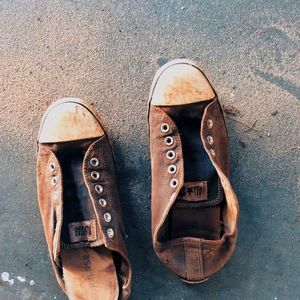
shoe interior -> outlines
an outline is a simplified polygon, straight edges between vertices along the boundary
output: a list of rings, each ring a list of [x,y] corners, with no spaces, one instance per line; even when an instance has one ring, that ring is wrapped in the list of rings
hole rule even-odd
[[[88,148],[96,139],[91,139],[72,142],[58,143],[52,145],[51,148],[56,154],[62,168],[63,180],[63,221],[61,235],[61,252],[60,254],[64,279],[66,286],[67,293],[70,299],[95,299],[95,295],[101,295],[101,299],[106,300],[114,300],[119,299],[121,293],[119,276],[120,270],[120,264],[118,255],[113,253],[102,245],[100,229],[96,224],[96,240],[91,243],[82,242],[75,246],[71,241],[71,235],[69,225],[92,220],[97,220],[95,212],[83,177],[82,168],[84,156]]]
[[[215,240],[220,239],[223,233],[221,212],[223,203],[224,195],[218,175],[209,158],[203,146],[200,135],[201,122],[205,108],[211,101],[207,101],[192,104],[167,107],[162,108],[172,119],[175,123],[179,131],[181,139],[184,161],[184,183],[193,183],[206,182],[207,186],[207,199],[204,201],[194,196],[193,201],[188,201],[179,196],[170,211],[167,219],[160,234],[160,240],[171,240],[177,238],[188,237],[201,238],[211,240]],[[194,193],[193,189],[186,189],[185,192],[190,193]]]

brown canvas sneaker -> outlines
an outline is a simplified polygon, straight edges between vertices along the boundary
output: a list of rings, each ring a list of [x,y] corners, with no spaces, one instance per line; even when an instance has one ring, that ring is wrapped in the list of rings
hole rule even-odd
[[[100,122],[100,118],[92,106],[83,100],[72,98],[66,98],[56,102],[49,107],[42,120],[38,136],[37,171],[37,180],[38,200],[51,261],[58,281],[61,287],[70,299],[86,300],[95,299],[108,300],[127,299],[130,293],[131,285],[131,268],[126,248],[124,242],[124,234],[112,150],[106,134]]]
[[[207,78],[196,64],[188,60],[179,59],[168,63],[159,70],[154,79],[150,94],[148,118],[149,124],[152,177],[152,233],[154,250],[161,262],[174,272],[183,280],[189,283],[203,282],[220,269],[229,259],[233,253],[235,247],[237,232],[238,205],[236,196],[229,181],[229,161],[227,132],[222,112],[217,95]]]

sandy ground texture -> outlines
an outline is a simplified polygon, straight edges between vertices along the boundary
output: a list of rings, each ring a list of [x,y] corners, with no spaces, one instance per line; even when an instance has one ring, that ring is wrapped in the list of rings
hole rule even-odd
[[[50,265],[36,199],[35,173],[36,137],[41,117],[47,106],[56,99],[67,96],[79,97],[91,100],[101,115],[113,144],[128,238],[127,242],[134,272],[132,299],[138,300],[250,299],[300,299],[300,203],[299,199],[300,103],[299,59],[300,47],[300,6],[298,0],[231,0],[175,1],[67,0],[40,1],[20,0],[1,0],[0,6],[0,194],[0,300],[66,299],[57,284]],[[150,170],[146,112],[149,89],[156,70],[167,61],[182,57],[190,58],[200,63],[211,77],[224,105],[230,134],[232,181],[240,201],[239,237],[234,257],[219,273],[202,285],[187,286],[160,264],[152,249],[150,230]]]

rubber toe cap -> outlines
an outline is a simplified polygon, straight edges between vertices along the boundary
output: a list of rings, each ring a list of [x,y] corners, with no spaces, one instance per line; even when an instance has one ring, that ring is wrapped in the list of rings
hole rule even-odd
[[[169,66],[162,70],[160,75],[157,80],[154,88],[151,100],[151,104],[157,106],[166,106],[187,104],[192,103],[209,100],[215,98],[215,93],[209,82],[203,73],[194,65],[186,63],[173,63],[171,62]]]
[[[104,132],[99,123],[93,114],[82,102],[76,101],[76,99],[63,99],[56,102],[49,107],[44,116],[40,129],[38,139],[38,143],[51,143],[64,142],[85,139],[100,137],[104,135]]]

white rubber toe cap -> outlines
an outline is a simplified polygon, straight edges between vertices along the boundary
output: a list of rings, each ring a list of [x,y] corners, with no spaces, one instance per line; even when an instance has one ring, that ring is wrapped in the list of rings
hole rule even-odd
[[[192,103],[214,99],[215,97],[215,93],[211,85],[203,73],[193,64],[179,60],[174,60],[162,67],[158,72],[155,85],[153,89],[151,104],[157,106],[166,106],[187,104]]]
[[[100,137],[104,135],[104,131],[96,118],[82,100],[73,98],[68,98],[59,100],[50,106],[44,115],[41,125],[38,137],[38,143],[51,143],[64,142],[85,139]]]

